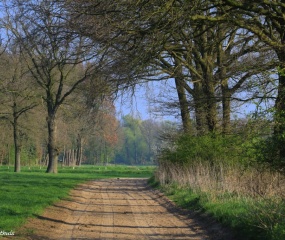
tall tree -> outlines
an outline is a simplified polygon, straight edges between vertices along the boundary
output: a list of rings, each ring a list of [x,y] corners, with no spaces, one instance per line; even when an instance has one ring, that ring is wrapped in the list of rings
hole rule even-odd
[[[102,23],[102,26],[110,26],[110,37],[103,39],[109,43],[109,48],[114,51],[111,56],[117,64],[126,76],[122,85],[127,87],[145,81],[156,81],[174,78],[176,86],[175,90],[178,96],[178,104],[183,125],[184,132],[191,132],[190,110],[193,109],[198,133],[202,134],[218,131],[221,124],[222,130],[226,135],[230,130],[230,119],[232,100],[248,101],[261,96],[253,94],[249,97],[244,98],[240,96],[242,91],[250,93],[253,89],[249,79],[273,68],[271,58],[266,59],[266,56],[271,56],[270,50],[254,35],[249,31],[244,32],[245,28],[237,25],[232,21],[224,21],[224,9],[219,8],[211,1],[162,1],[124,1],[120,3],[114,3],[97,0],[95,1],[79,1],[73,5],[76,10],[80,25],[80,29],[83,34],[97,36],[101,31],[92,31],[92,24],[99,21],[99,16],[103,13],[107,16]],[[223,110],[223,124],[218,123],[218,108],[221,103]]]
[[[70,95],[74,92],[77,87],[87,79],[92,77],[95,69],[99,69],[102,63],[102,53],[99,49],[99,45],[93,44],[89,44],[90,40],[86,37],[82,37],[71,30],[65,8],[61,1],[40,0],[34,1],[4,1],[6,14],[3,18],[3,24],[7,28],[10,35],[18,45],[21,50],[22,57],[28,66],[29,71],[35,81],[42,90],[41,94],[46,106],[48,133],[48,151],[49,161],[47,171],[49,173],[57,173],[58,151],[56,137],[57,133],[56,120],[57,113],[60,107]],[[83,68],[79,75],[75,69]]]
[[[77,89],[75,94],[70,98],[62,108],[61,117],[61,129],[65,129],[62,140],[62,148],[67,153],[72,151],[75,152],[74,165],[80,165],[84,158],[89,163],[94,163],[93,154],[103,160],[102,162],[106,163],[111,160],[118,141],[117,131],[118,129],[118,122],[115,115],[116,115],[112,94],[107,92],[106,85],[97,84],[90,80],[81,85],[81,87]],[[72,154],[65,154],[69,156]]]
[[[279,0],[270,1],[262,0],[256,0],[248,2],[236,0],[217,0],[215,6],[219,7],[223,12],[222,16],[217,19],[213,18],[209,19],[214,21],[218,20],[233,23],[241,28],[249,30],[251,32],[272,49],[275,53],[278,59],[275,65],[278,71],[278,88],[277,97],[275,103],[275,118],[274,135],[278,142],[278,150],[277,157],[284,163],[285,149],[285,93],[285,26],[285,17],[284,13],[285,9],[285,0]]]
[[[21,124],[20,120],[26,113],[32,109],[37,105],[36,100],[36,96],[35,89],[30,82],[30,76],[26,72],[27,69],[20,56],[17,50],[12,48],[12,51],[3,53],[0,60],[0,64],[1,72],[0,70],[1,86],[1,108],[0,117],[8,121],[12,125],[13,129],[13,133],[15,157],[14,172],[20,172],[21,168],[21,153],[23,137],[25,134],[23,130],[23,123]]]
[[[197,132],[200,134],[217,131],[218,127],[217,110],[218,105],[222,102],[223,112],[223,133],[229,132],[230,124],[231,104],[233,99],[239,100],[237,96],[241,91],[251,92],[253,88],[248,83],[251,77],[273,68],[270,57],[270,49],[255,37],[247,31],[238,27],[231,23],[219,23],[207,21],[203,18],[195,19],[193,16],[197,15],[204,16],[210,15],[212,5],[211,1],[203,1],[203,6],[200,5],[201,1],[194,2],[192,7],[186,2],[182,1],[178,1],[167,6],[171,6],[171,11],[162,4],[160,10],[168,17],[167,20],[161,19],[160,23],[165,23],[166,28],[162,28],[158,34],[154,31],[162,25],[156,24],[148,31],[157,37],[158,41],[151,44],[160,44],[156,49],[159,55],[154,56],[150,63],[152,69],[156,69],[155,73],[161,73],[162,79],[174,77],[179,98],[179,105],[183,124],[188,125],[186,120],[190,118],[181,113],[194,109]],[[245,98],[240,97],[240,101],[245,101],[254,100],[253,96]],[[182,93],[187,90],[188,95],[185,99],[185,94]],[[145,17],[151,18],[150,14]],[[154,18],[158,18],[156,14]]]

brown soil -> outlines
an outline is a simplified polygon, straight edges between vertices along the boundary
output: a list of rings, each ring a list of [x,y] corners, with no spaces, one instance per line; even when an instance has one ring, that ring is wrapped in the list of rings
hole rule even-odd
[[[23,239],[42,240],[57,239],[61,240],[70,239],[88,239],[92,240],[115,239],[189,239],[229,239],[217,224],[200,217],[196,214],[186,212],[178,208],[164,196],[159,192],[148,187],[146,179],[109,179],[92,181],[80,185],[70,192],[70,199],[61,201],[46,209],[43,215],[28,220],[27,224],[12,239]]]

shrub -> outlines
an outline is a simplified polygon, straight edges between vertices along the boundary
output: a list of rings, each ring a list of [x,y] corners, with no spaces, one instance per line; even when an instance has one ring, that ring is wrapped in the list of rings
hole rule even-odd
[[[246,156],[242,148],[242,139],[238,136],[227,136],[225,137],[221,135],[209,134],[210,135],[201,136],[181,135],[178,139],[174,141],[172,148],[168,148],[161,151],[159,158],[162,161],[168,161],[173,163],[177,163],[182,165],[186,165],[197,162],[218,163],[219,162],[235,163],[238,161],[244,160]],[[244,158],[240,158],[243,154]]]
[[[259,141],[253,142],[253,146],[255,158],[256,163],[260,165],[258,166],[269,167],[280,172],[284,172],[285,168],[285,156],[280,156],[279,152],[281,139],[274,136],[271,136],[264,139],[259,139]]]

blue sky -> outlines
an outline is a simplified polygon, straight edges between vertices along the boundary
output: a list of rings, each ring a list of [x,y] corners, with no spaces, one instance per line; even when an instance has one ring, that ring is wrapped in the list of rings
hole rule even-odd
[[[171,114],[162,112],[160,113],[153,111],[154,108],[159,106],[158,104],[154,105],[153,103],[158,99],[168,99],[169,96],[173,100],[177,100],[176,92],[173,85],[173,83],[170,79],[169,81],[157,82],[152,82],[140,86],[136,86],[135,89],[134,94],[129,93],[125,93],[118,98],[115,103],[117,114],[118,119],[125,115],[129,114],[136,118],[140,118],[143,120],[149,119],[160,120],[169,120],[177,122],[181,122],[181,120],[178,112]],[[232,118],[245,118],[249,114],[256,110],[256,105],[252,103],[248,102],[234,109],[232,113]]]
[[[118,119],[125,115],[129,114],[135,117],[140,118],[143,120],[149,119],[160,120],[167,120],[176,121],[180,122],[180,118],[172,114],[168,114],[161,112],[155,110],[155,108],[159,107],[159,104],[154,104],[158,98],[161,98],[166,93],[173,96],[171,97],[176,99],[175,91],[173,92],[171,88],[171,81],[164,81],[162,82],[151,82],[137,86],[135,88],[134,94],[130,93],[125,93],[118,98],[115,103]]]

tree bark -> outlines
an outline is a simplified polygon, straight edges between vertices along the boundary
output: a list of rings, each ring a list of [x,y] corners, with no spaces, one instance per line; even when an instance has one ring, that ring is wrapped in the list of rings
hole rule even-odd
[[[204,93],[203,93],[201,84],[200,82],[196,82],[195,84],[194,82],[194,92],[193,96],[195,109],[196,129],[197,129],[198,135],[203,135],[208,133],[208,129],[206,116],[206,112],[205,110],[206,106]]]
[[[58,152],[56,148],[56,124],[55,115],[53,111],[49,112],[47,121],[48,129],[48,153],[49,159],[48,166],[46,172],[49,173],[57,173],[58,171]]]
[[[217,113],[216,102],[215,89],[213,81],[213,79],[210,75],[211,73],[209,72],[206,77],[205,80],[205,84],[203,88],[206,98],[206,110],[205,108],[206,113],[206,117],[209,131],[212,133],[216,131],[217,123]]]
[[[183,85],[182,86],[181,81],[185,81],[179,77],[176,77],[175,80],[176,88],[178,96],[180,111],[180,113],[182,121],[183,129],[184,133],[191,133],[192,131],[190,116],[190,113],[188,103]]]
[[[82,160],[83,144],[83,140],[80,134],[78,134],[77,143],[77,150],[76,161],[76,165],[79,166],[81,165]]]
[[[280,61],[279,70],[279,78],[278,93],[277,98],[275,104],[275,116],[274,135],[276,140],[277,138],[279,154],[277,152],[279,160],[285,165],[285,50],[281,51],[280,50],[278,56]]]
[[[175,56],[174,55],[175,65],[175,74],[174,72],[175,77],[175,81],[176,89],[178,96],[180,111],[180,113],[182,121],[183,129],[184,133],[188,133],[188,134],[192,132],[190,116],[189,105],[187,99],[187,98],[184,87],[183,86],[183,81],[184,81],[182,65],[181,61]]]
[[[222,131],[223,135],[226,135],[230,133],[231,129],[230,119],[231,111],[231,94],[229,91],[227,81],[226,83],[222,84],[221,89],[222,87],[222,104],[223,112],[222,127]]]
[[[19,141],[20,141],[19,136],[18,124],[17,117],[15,118],[14,116],[13,129],[14,141],[14,145],[15,151],[14,149],[15,155],[15,161],[14,168],[14,172],[20,172],[21,170],[20,156],[21,150],[21,145]]]
[[[232,94],[229,88],[228,80],[226,77],[226,67],[224,66],[226,55],[225,51],[223,48],[223,42],[219,43],[218,42],[217,51],[217,56],[218,74],[220,82],[222,95],[222,111],[223,115],[222,122],[222,134],[225,135],[229,134],[231,130],[231,124],[230,120],[231,110],[231,96]],[[225,34],[222,29],[223,28],[219,28],[218,33],[218,39],[222,39],[222,38]]]

